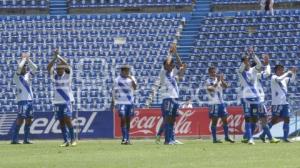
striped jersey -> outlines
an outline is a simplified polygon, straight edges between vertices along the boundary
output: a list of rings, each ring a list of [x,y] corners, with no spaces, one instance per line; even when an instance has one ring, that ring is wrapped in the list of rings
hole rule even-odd
[[[53,104],[68,104],[72,102],[74,102],[74,98],[72,90],[72,70],[69,66],[70,72],[71,73],[64,72],[63,75],[59,76],[56,71],[52,70],[52,80],[54,80],[54,85],[55,89],[54,94]]]
[[[18,102],[21,101],[32,101],[33,99],[33,95],[32,88],[31,84],[32,72],[28,72],[24,75],[21,75],[16,73],[14,76],[14,82],[16,85],[17,91],[17,95],[16,97]]]
[[[114,95],[115,103],[118,104],[134,104],[134,91],[132,83],[132,80],[129,78],[125,78],[121,76],[119,76],[115,79],[114,84]],[[136,84],[136,80],[132,75],[132,78]]]
[[[292,74],[288,72],[286,75],[281,76],[273,75],[271,79],[271,83],[272,101],[272,105],[282,105],[289,104],[287,99],[288,95],[288,85],[289,83],[294,81],[295,80],[295,76],[294,73],[292,77],[289,77],[288,74]]]
[[[177,69],[173,69],[172,71],[168,73],[166,70],[162,69],[160,73],[160,79],[161,91],[162,97],[163,99],[170,98],[178,98],[179,96],[179,89],[177,83],[177,76],[178,70]]]
[[[215,91],[213,92],[206,91],[208,92],[209,104],[222,104],[224,103],[223,96],[223,86],[222,88],[221,83],[222,82],[218,81],[217,77],[213,78],[208,78],[206,81],[206,88],[207,90],[208,86],[216,85]]]

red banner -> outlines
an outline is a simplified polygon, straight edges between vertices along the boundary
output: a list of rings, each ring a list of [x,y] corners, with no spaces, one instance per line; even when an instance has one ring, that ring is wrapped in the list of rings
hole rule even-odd
[[[210,120],[208,116],[208,108],[194,108],[190,109],[179,109],[180,116],[176,119],[175,130],[176,136],[184,136],[193,137],[197,136],[210,135]],[[130,135],[134,137],[153,137],[157,132],[159,128],[163,121],[160,109],[135,109],[135,116],[132,118],[131,123]],[[226,110],[228,110],[230,115],[228,117],[228,123],[230,134],[242,134],[244,130],[244,119],[242,113],[242,107],[230,107]],[[120,125],[120,121],[119,117],[117,113],[115,113],[115,137],[121,137]],[[217,125],[217,130],[218,134],[223,134],[223,130],[222,121],[220,120]]]

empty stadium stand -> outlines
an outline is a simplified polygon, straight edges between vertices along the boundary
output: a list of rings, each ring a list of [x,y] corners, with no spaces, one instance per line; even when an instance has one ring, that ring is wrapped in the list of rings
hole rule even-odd
[[[2,72],[0,80],[0,98],[1,112],[13,111],[17,110],[14,93],[14,86],[12,79],[21,52],[29,51],[33,59],[39,66],[39,70],[33,80],[35,99],[35,111],[52,111],[51,99],[53,95],[51,80],[46,71],[46,65],[51,58],[52,50],[59,47],[63,56],[67,57],[75,71],[73,78],[73,88],[77,105],[76,109],[84,110],[89,109],[106,109],[110,107],[111,91],[113,78],[118,74],[118,65],[128,63],[132,65],[139,85],[136,102],[138,107],[143,107],[152,90],[171,42],[177,38],[179,46],[178,50],[188,67],[184,80],[180,84],[180,101],[184,101],[192,97],[194,106],[207,106],[207,98],[203,83],[207,77],[207,68],[212,65],[217,66],[225,75],[231,86],[225,91],[225,100],[234,105],[238,105],[238,79],[235,72],[240,63],[240,58],[249,46],[253,46],[259,56],[263,53],[271,54],[271,66],[281,63],[287,66],[300,66],[300,51],[299,47],[300,31],[300,10],[275,10],[274,16],[264,12],[252,10],[248,11],[218,12],[208,13],[211,1],[205,0],[199,0],[194,9],[192,13],[140,13],[122,14],[56,15],[0,16],[0,68]],[[183,5],[193,3],[189,0],[184,1],[170,0],[144,1],[137,1],[125,0],[115,1],[71,0],[68,4],[84,8],[89,5],[108,7],[141,5],[148,6],[162,5],[166,3],[173,5],[179,4]],[[292,93],[300,93],[300,86],[294,85],[289,88]],[[160,102],[159,93],[154,99],[153,106],[157,106]],[[266,86],[267,99],[270,100],[270,89]],[[269,81],[264,81],[264,86],[270,85]],[[181,25],[184,20],[186,25]],[[45,4],[50,3],[45,0]]]
[[[20,58],[20,53],[24,51],[29,51],[33,59],[39,66],[39,70],[33,79],[33,88],[35,95],[35,111],[51,111],[52,107],[51,103],[52,91],[51,81],[46,69],[47,64],[51,57],[53,49],[59,48],[64,56],[68,58],[75,71],[73,88],[78,106],[81,110],[88,109],[104,109],[109,107],[111,98],[110,96],[113,78],[117,75],[118,71],[117,67],[121,64],[128,63],[134,67],[134,72],[140,85],[138,93],[137,104],[139,106],[143,105],[152,85],[160,70],[162,62],[166,55],[171,42],[174,40],[177,29],[183,17],[188,17],[190,14],[170,13],[159,13],[157,14],[121,14],[99,15],[78,15],[52,16],[48,15],[42,16],[4,16],[0,18],[1,35],[0,44],[1,58],[0,56],[2,76],[0,80],[1,88],[0,97],[1,111],[3,112],[16,110],[14,92],[15,94],[14,86],[12,79],[17,63]]]
[[[48,14],[49,2],[49,0],[1,0],[0,3],[0,14]]]

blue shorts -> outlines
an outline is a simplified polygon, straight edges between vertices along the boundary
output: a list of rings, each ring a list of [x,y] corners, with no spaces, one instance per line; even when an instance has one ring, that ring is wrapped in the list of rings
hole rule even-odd
[[[217,117],[217,118],[221,117],[221,118],[229,116],[228,115],[228,111],[227,113],[226,105],[224,104],[217,104],[213,105],[210,105],[209,108],[209,118]]]
[[[119,104],[115,106],[117,107],[116,108],[119,114],[119,117],[130,117],[134,116],[134,105],[130,104]]]
[[[168,98],[164,99],[163,99],[162,105],[161,108],[162,116],[171,116],[175,117],[179,115],[178,111],[179,107],[179,104],[176,99]]]
[[[72,105],[70,104],[55,104],[56,119],[63,119],[65,117],[70,117],[71,119],[72,115]]]
[[[33,108],[32,101],[19,101],[18,104],[18,110],[19,110],[18,114],[18,118],[22,118],[25,119],[29,118],[33,118]]]
[[[284,104],[286,105],[272,105],[272,116],[275,116],[283,118],[288,117],[290,117],[290,109],[289,104]]]
[[[266,107],[264,103],[260,103],[256,102],[256,104],[250,104],[252,103],[247,101],[242,100],[243,110],[245,118],[250,117],[255,117],[262,118],[267,116],[267,111]]]

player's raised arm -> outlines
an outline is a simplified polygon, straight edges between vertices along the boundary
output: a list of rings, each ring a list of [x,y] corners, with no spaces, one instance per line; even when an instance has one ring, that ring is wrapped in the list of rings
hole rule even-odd
[[[27,58],[28,64],[30,68],[32,73],[34,74],[37,70],[37,68],[38,68],[36,64],[34,64],[32,60],[31,60],[29,56]]]
[[[213,85],[207,84],[206,83],[206,88],[208,92],[214,92],[217,86],[217,84],[211,84]]]
[[[21,74],[21,72],[27,60],[27,55],[24,53],[22,53],[22,57],[21,55],[22,59],[21,61],[18,65],[17,74]]]
[[[177,47],[176,44],[173,43],[170,49],[170,53],[175,55],[176,57],[176,61],[178,66],[181,67],[183,64],[181,59],[177,51]]]
[[[253,55],[254,62],[257,64],[255,66],[256,70],[260,70],[262,66],[262,64],[260,60],[257,56],[258,55]]]
[[[293,74],[293,72],[291,71],[289,71],[280,76],[278,76],[274,79],[278,82],[280,82],[286,78],[291,74]]]
[[[179,67],[178,78],[180,80],[182,80],[183,77],[186,69],[187,67],[187,65],[185,64],[181,64],[180,69]]]
[[[292,67],[294,68],[290,68],[292,69],[290,70],[292,74],[291,79],[290,77],[290,82],[294,82],[296,79],[297,70],[296,67]]]
[[[263,63],[265,67],[265,70],[263,72],[263,76],[265,77],[269,77],[271,74],[271,67],[269,61],[269,55],[266,54],[262,57],[264,58],[264,62]]]
[[[271,74],[271,67],[269,63],[269,56],[267,54],[263,54],[263,60],[264,58],[263,63],[263,64],[265,68],[263,71],[258,74],[258,79],[268,78]]]
[[[48,72],[51,73],[52,69],[53,66],[58,58],[57,55],[58,57],[58,50],[55,50],[54,52],[54,56],[52,60],[50,62],[47,67]]]
[[[135,91],[137,88],[137,83],[134,77],[130,75],[129,74],[128,78],[131,79],[132,83],[132,86]]]
[[[228,83],[225,81],[224,74],[220,74],[219,77],[221,84],[222,87],[224,88],[228,88]]]
[[[183,77],[186,69],[187,67],[187,66],[185,63],[184,65],[180,57],[177,52],[177,48],[176,44],[172,44],[171,48],[170,49],[170,53],[175,55],[176,57],[177,66],[179,67],[178,76],[178,80],[182,80]]]
[[[238,70],[239,73],[241,73],[245,71],[246,69],[246,67],[250,67],[249,58],[248,56],[243,56],[241,60],[242,63],[241,64]]]

